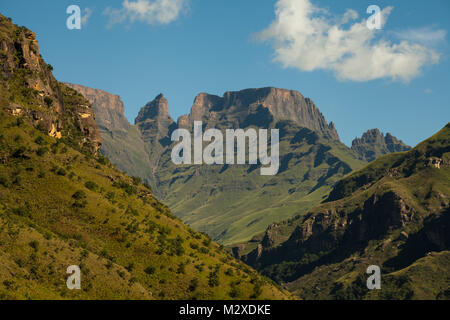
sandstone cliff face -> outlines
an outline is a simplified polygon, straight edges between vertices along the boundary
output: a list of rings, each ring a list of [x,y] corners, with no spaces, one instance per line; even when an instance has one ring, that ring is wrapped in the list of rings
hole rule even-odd
[[[67,86],[75,90],[87,98],[92,105],[99,128],[100,134],[102,138],[102,146],[100,151],[104,155],[121,170],[132,176],[141,177],[144,181],[148,182],[152,181],[152,168],[146,146],[138,127],[130,125],[124,113],[125,108],[120,96],[112,94],[102,90],[94,89],[80,85],[66,83]]]
[[[400,140],[393,136],[389,133],[386,134],[386,136],[377,129],[371,129],[364,133],[361,138],[357,138],[353,140],[352,145],[352,149],[359,155],[360,159],[368,161],[372,161],[381,155],[389,153],[407,151],[412,148],[405,144]]]
[[[64,84],[80,93],[91,103],[95,113],[98,126],[111,131],[126,131],[129,129],[130,125],[124,114],[125,112],[125,108],[120,96],[109,93],[99,89],[94,89],[80,85],[68,83]]]
[[[174,123],[173,119],[169,116],[169,108],[167,99],[165,98],[163,94],[159,94],[154,100],[150,102],[141,109],[138,115],[135,120],[136,125],[138,125],[143,133],[144,137],[149,138],[150,136],[158,140],[168,135],[169,129]]]
[[[101,144],[101,139],[91,106],[85,98],[56,80],[52,74],[52,67],[46,64],[40,56],[38,43],[35,34],[24,27],[17,27],[8,19],[0,14],[0,72],[2,77],[1,84],[1,103],[12,115],[29,117],[37,127],[47,131],[50,136],[66,139],[71,142],[90,149],[95,155]]]
[[[151,172],[154,173],[158,168],[161,156],[171,143],[171,133],[177,126],[169,114],[169,107],[168,102],[164,95],[160,94],[152,101],[146,104],[140,111],[135,120],[135,124],[139,129],[143,140],[146,144],[149,151],[149,156],[151,167]]]
[[[8,33],[4,31],[1,33],[0,47],[2,51],[2,59],[1,70],[3,75],[9,79],[13,79],[18,70],[28,70],[28,73],[40,74],[40,77],[28,77],[25,79],[27,87],[37,92],[38,97],[43,103],[45,97],[51,97],[56,95],[59,98],[52,102],[52,106],[57,112],[62,112],[62,106],[60,93],[54,91],[57,91],[57,82],[52,75],[49,66],[40,58],[39,47],[35,33],[25,28],[14,28],[5,17],[0,16],[0,24],[11,29]],[[16,29],[13,32],[12,28]]]
[[[248,89],[236,92],[226,92],[223,97],[202,93],[195,98],[190,114],[187,116],[182,116],[178,122],[180,126],[187,127],[192,126],[194,121],[202,121],[207,122],[210,126],[217,125],[227,126],[233,128],[244,128],[250,125],[263,126],[269,127],[273,122],[277,122],[283,120],[289,120],[294,122],[300,126],[308,128],[317,132],[328,138],[335,140],[339,140],[339,136],[333,123],[328,124],[322,114],[311,99],[303,97],[299,92],[292,90],[288,90],[269,87],[268,88],[252,89]]]

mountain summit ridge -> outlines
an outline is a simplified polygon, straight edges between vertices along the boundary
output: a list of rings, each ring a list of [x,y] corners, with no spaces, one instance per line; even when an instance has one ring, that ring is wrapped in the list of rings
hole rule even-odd
[[[314,130],[331,139],[339,141],[339,136],[333,122],[327,123],[324,116],[310,98],[305,98],[299,91],[270,87],[264,87],[262,88],[255,88],[245,89],[238,91],[226,91],[222,97],[204,92],[197,95],[195,98],[189,114],[179,117],[178,122],[179,126],[183,127],[192,126],[194,121],[217,121],[217,116],[221,121],[225,121],[234,128],[242,128],[254,123],[249,122],[249,118],[256,119],[259,117],[263,118],[261,124],[265,124],[269,125],[272,121],[290,120],[303,127]]]
[[[368,130],[363,134],[361,138],[356,138],[352,141],[352,145],[351,149],[355,151],[359,155],[360,159],[365,160],[370,162],[374,160],[378,157],[385,154],[396,152],[400,152],[407,151],[411,149],[411,147],[405,144],[390,133],[386,133],[386,135],[376,128]]]

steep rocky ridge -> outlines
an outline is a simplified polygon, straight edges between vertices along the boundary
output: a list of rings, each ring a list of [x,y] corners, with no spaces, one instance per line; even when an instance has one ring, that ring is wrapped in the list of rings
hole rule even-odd
[[[52,67],[44,62],[39,52],[39,46],[34,33],[24,27],[15,27],[10,20],[0,15],[0,71],[2,78],[0,89],[1,103],[8,106],[7,110],[11,114],[26,117],[32,121],[34,125],[54,137],[65,140],[69,143],[76,144],[81,148],[87,148],[96,154],[101,144],[101,139],[91,106],[87,100],[79,94],[56,80],[52,74]]]
[[[167,148],[171,143],[170,137],[173,129],[175,129],[176,125],[169,114],[169,107],[168,102],[164,95],[160,93],[154,100],[150,102],[141,109],[135,120],[135,123],[138,127],[141,133],[143,140],[149,148],[149,156],[151,164],[151,170],[153,174],[158,169],[159,165],[160,156]]]
[[[152,167],[147,149],[147,145],[144,141],[138,127],[130,125],[124,114],[125,110],[123,102],[119,96],[104,91],[99,89],[94,89],[76,84],[64,83],[69,87],[75,90],[88,99],[92,106],[102,139],[102,147],[99,151],[105,156],[121,170],[132,176],[140,177],[148,182],[152,181]]]
[[[125,116],[125,108],[120,96],[109,93],[99,89],[95,89],[80,85],[68,83],[63,83],[66,85],[82,94],[91,103],[95,113],[98,127],[101,129],[113,131],[126,131],[129,129],[130,125]]]
[[[382,156],[364,168],[348,176],[335,185],[326,202],[301,216],[273,225],[251,245],[252,251],[243,255],[243,259],[267,275],[280,282],[288,282],[287,287],[303,298],[400,298],[413,298],[432,299],[448,297],[449,277],[444,277],[438,281],[431,281],[424,264],[434,265],[438,261],[440,270],[449,271],[445,263],[450,258],[450,219],[450,123],[445,128],[410,151]],[[364,284],[365,268],[372,264],[379,265],[387,276],[389,289],[378,293],[369,292]],[[408,279],[417,279],[423,275],[423,282],[410,283]],[[237,247],[234,254],[240,254]],[[435,251],[442,254],[429,254]]]
[[[386,134],[386,136],[377,129],[371,129],[364,133],[361,138],[357,138],[353,140],[351,148],[359,155],[360,159],[365,160],[370,162],[374,160],[380,156],[385,154],[397,152],[407,151],[411,149],[411,147],[406,145],[400,140],[393,136],[389,133]]]
[[[178,123],[181,127],[192,126],[194,121],[205,121],[211,126],[231,128],[243,128],[253,125],[260,127],[266,126],[270,126],[271,123],[286,120],[292,121],[298,125],[315,131],[328,138],[339,141],[339,137],[333,123],[328,124],[322,114],[311,99],[303,97],[300,93],[294,90],[289,90],[270,87],[265,88],[250,89],[234,92],[226,92],[223,97],[202,93],[195,98],[190,114],[181,117]]]

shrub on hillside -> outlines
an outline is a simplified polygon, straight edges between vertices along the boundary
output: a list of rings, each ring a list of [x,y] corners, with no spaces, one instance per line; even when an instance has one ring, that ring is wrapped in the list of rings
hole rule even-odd
[[[72,196],[72,198],[73,198],[77,200],[81,200],[86,198],[86,193],[84,191],[80,190],[76,191]]]
[[[151,266],[147,267],[144,271],[146,274],[151,275],[155,273],[156,269],[154,266]]]
[[[92,191],[96,191],[98,189],[98,185],[94,182],[90,181],[88,181],[85,183],[85,187],[90,190]]]

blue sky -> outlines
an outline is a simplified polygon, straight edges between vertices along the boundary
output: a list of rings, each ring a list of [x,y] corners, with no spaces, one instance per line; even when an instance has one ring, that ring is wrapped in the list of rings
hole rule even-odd
[[[384,132],[390,132],[410,145],[414,145],[438,131],[450,120],[450,69],[448,32],[450,28],[450,0],[413,1],[409,0],[334,1],[330,0],[280,0],[286,13],[291,8],[298,10],[287,20],[275,15],[276,0],[173,0],[172,7],[160,9],[149,6],[133,6],[139,1],[151,5],[153,0],[130,0],[124,5],[124,1],[0,0],[0,12],[36,32],[43,58],[54,67],[54,73],[58,80],[86,85],[120,95],[126,105],[126,115],[132,124],[140,108],[161,92],[167,97],[173,119],[188,112],[197,93],[204,92],[221,95],[227,91],[268,86],[294,89],[313,99],[328,121],[334,121],[344,144],[350,144],[352,139],[370,128],[378,128]],[[318,16],[322,17],[320,28],[337,25],[344,31],[370,16],[366,11],[368,5],[378,5],[382,10],[392,6],[382,30],[376,30],[373,38],[364,49],[406,50],[414,62],[420,62],[418,67],[407,67],[401,61],[367,60],[367,51],[353,48],[351,44],[338,60],[332,60],[336,50],[322,47],[331,38],[328,34],[319,39],[298,34],[300,30]],[[84,13],[91,12],[81,30],[68,30],[66,8],[73,4],[79,5]],[[293,35],[298,46],[291,48],[282,41],[286,35]],[[305,18],[302,5],[313,5],[315,10],[312,16]],[[342,24],[337,22],[347,12],[359,17]],[[356,50],[360,60],[348,58]],[[406,42],[403,49],[396,47],[401,41]],[[357,34],[352,39],[360,42]],[[108,6],[110,15],[104,14]],[[409,74],[415,68],[417,73]]]

